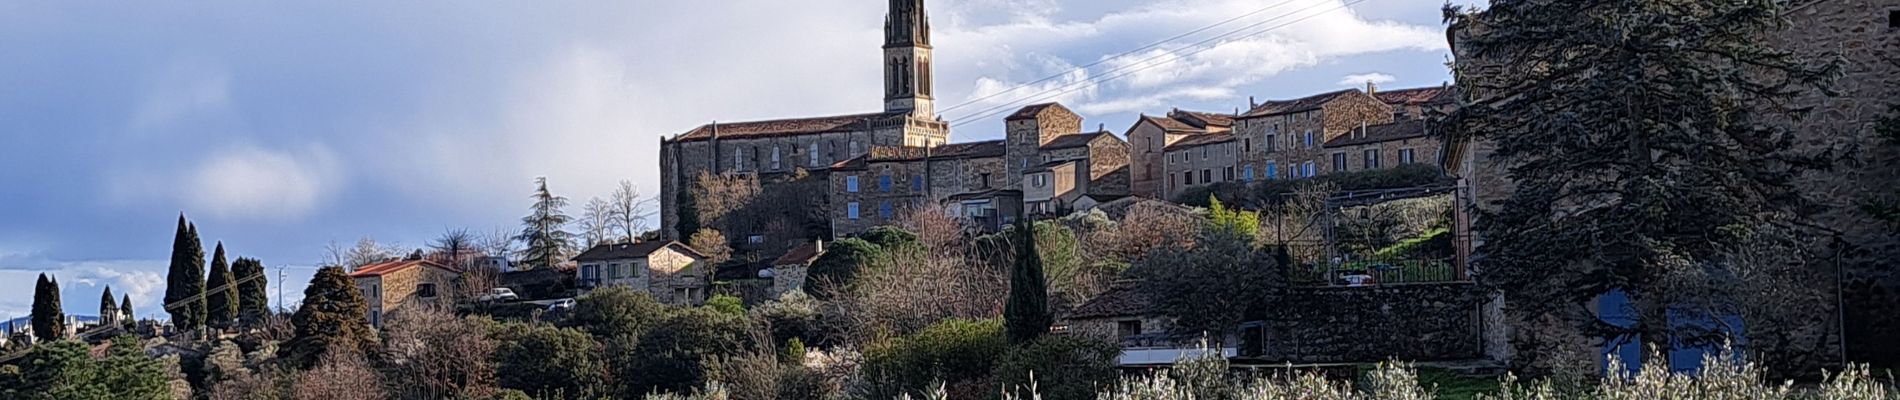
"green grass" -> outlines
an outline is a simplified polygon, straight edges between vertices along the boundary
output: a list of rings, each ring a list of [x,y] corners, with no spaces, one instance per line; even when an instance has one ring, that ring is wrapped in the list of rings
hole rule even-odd
[[[1420,385],[1426,387],[1435,387],[1440,400],[1467,400],[1474,399],[1478,393],[1496,394],[1500,388],[1499,376],[1467,376],[1446,370],[1433,368],[1420,368],[1417,372]]]

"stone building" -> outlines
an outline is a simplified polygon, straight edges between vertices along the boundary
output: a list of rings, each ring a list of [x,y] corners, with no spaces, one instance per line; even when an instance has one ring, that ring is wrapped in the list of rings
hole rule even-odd
[[[1329,171],[1340,172],[1351,172],[1389,168],[1402,165],[1419,164],[1438,165],[1443,139],[1431,129],[1433,125],[1427,121],[1414,119],[1384,124],[1372,125],[1352,130],[1348,134],[1328,141],[1324,147],[1329,154]]]
[[[1187,188],[1237,180],[1243,175],[1236,175],[1236,167],[1240,165],[1240,155],[1235,134],[1223,132],[1188,137],[1166,147],[1163,153],[1165,161],[1163,170],[1165,178],[1163,194],[1165,199],[1173,199]],[[1252,180],[1252,170],[1245,174],[1247,180]]]
[[[619,243],[596,245],[572,259],[579,265],[575,271],[579,288],[584,292],[607,286],[626,286],[637,292],[646,293],[665,304],[696,305],[704,302],[713,267],[699,265],[705,257],[689,247],[675,241],[651,241],[639,243]]]
[[[772,287],[770,294],[775,299],[791,291],[801,290],[810,266],[825,253],[824,242],[821,240],[795,248],[771,263]]]
[[[446,309],[455,305],[452,295],[460,271],[433,261],[416,259],[385,262],[367,265],[357,268],[349,274],[363,296],[368,306],[366,317],[371,325],[380,328],[387,315],[407,309],[432,307]]]
[[[1242,170],[1265,171],[1260,175],[1270,178],[1306,178],[1334,172],[1327,163],[1327,153],[1323,147],[1326,142],[1347,135],[1350,131],[1367,125],[1390,123],[1397,114],[1390,105],[1360,89],[1349,89],[1289,100],[1271,101],[1253,105],[1250,110],[1236,119],[1234,131],[1241,144],[1239,164]]]
[[[1164,154],[1167,147],[1192,136],[1232,131],[1233,116],[1224,114],[1184,111],[1176,109],[1161,117],[1141,115],[1135,124],[1125,134],[1130,144],[1131,156],[1131,192],[1136,195],[1153,198],[1165,198],[1167,194]]]

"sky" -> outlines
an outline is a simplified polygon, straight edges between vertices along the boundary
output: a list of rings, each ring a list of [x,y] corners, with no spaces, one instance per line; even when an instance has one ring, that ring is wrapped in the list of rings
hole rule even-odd
[[[709,122],[851,114],[881,110],[881,34],[886,2],[863,0],[464,2],[42,2],[0,1],[0,318],[27,315],[36,274],[57,276],[68,312],[92,313],[105,286],[131,295],[141,317],[157,317],[176,220],[183,213],[197,226],[208,250],[221,241],[232,255],[259,258],[269,267],[273,298],[283,272],[284,303],[294,305],[329,243],[350,244],[363,237],[414,248],[450,229],[514,230],[528,210],[535,177],[548,177],[551,191],[579,202],[608,195],[619,181],[631,180],[649,196],[658,192],[658,145],[663,138]],[[983,112],[1054,99],[1083,114],[1086,126],[1124,133],[1141,113],[1160,115],[1174,108],[1230,113],[1256,100],[1293,98],[1375,82],[1383,89],[1445,85],[1449,58],[1438,0],[930,0],[939,110],[953,126],[952,142],[1000,139],[1003,117]],[[1228,23],[1154,47],[1150,44],[1231,19]]]

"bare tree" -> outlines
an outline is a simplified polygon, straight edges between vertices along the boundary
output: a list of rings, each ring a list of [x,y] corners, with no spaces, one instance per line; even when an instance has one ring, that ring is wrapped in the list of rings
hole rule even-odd
[[[443,310],[421,307],[393,313],[384,336],[383,369],[396,398],[409,399],[486,398],[496,390],[495,366],[492,358],[497,343],[488,337],[485,327],[473,321],[459,318]]]
[[[338,266],[352,271],[359,267],[385,261],[403,255],[404,249],[396,243],[383,244],[368,236],[363,236],[357,241],[354,246],[346,247],[334,241],[329,242],[324,248],[322,263],[332,266]]]
[[[360,354],[344,351],[326,353],[318,367],[298,374],[293,381],[291,392],[296,400],[382,400],[388,398],[378,374]]]
[[[1323,241],[1322,217],[1326,211],[1326,202],[1338,188],[1332,184],[1316,184],[1301,187],[1288,196],[1260,211],[1260,239],[1271,245],[1285,248],[1296,243]]]
[[[506,227],[497,227],[489,232],[478,235],[476,246],[488,257],[507,259],[516,253],[516,249],[514,237],[515,233]]]
[[[1201,221],[1189,210],[1173,204],[1159,201],[1141,201],[1130,206],[1115,229],[1096,230],[1084,236],[1090,250],[1105,258],[1131,264],[1144,260],[1153,250],[1173,245],[1191,247],[1200,230]]]
[[[475,259],[480,253],[476,246],[477,237],[467,228],[448,229],[438,237],[430,242],[429,246],[432,250],[431,259],[464,270],[469,269]]]
[[[585,248],[610,242],[615,226],[616,219],[613,213],[613,205],[608,201],[597,197],[591,199],[583,205],[583,212],[577,223],[580,235],[579,239],[583,242],[581,247]]]
[[[629,180],[622,180],[609,199],[609,215],[613,218],[612,225],[620,231],[623,240],[630,242],[637,241],[645,227],[653,202],[658,201],[657,197],[645,199],[640,198],[640,193],[637,186]]]
[[[706,228],[694,233],[688,240],[688,246],[706,256],[708,264],[715,265],[723,264],[731,258],[733,252],[729,244],[729,239],[719,231],[710,228]]]

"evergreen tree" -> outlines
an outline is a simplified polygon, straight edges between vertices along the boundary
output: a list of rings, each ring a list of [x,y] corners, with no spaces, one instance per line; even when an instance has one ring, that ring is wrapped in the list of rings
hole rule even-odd
[[[216,244],[206,287],[207,293],[205,297],[207,326],[217,329],[224,329],[232,326],[237,316],[237,290],[223,245],[220,241]]]
[[[339,267],[324,267],[319,270],[305,290],[303,303],[292,317],[294,332],[292,339],[279,350],[279,356],[302,368],[313,367],[326,352],[353,352],[366,354],[374,349],[374,335],[366,320],[367,307],[366,302],[344,270]]]
[[[204,294],[204,253],[195,228],[181,213],[174,241],[172,257],[167,277],[167,287],[164,299],[164,310],[171,314],[173,326],[183,330],[196,330],[204,324],[206,308],[202,298]]]
[[[102,326],[104,325],[115,324],[119,321],[119,309],[112,295],[111,288],[108,286],[104,288],[100,302],[98,317]]]
[[[231,266],[233,277],[239,282],[236,287],[237,299],[237,316],[242,324],[248,326],[254,326],[262,321],[270,313],[269,306],[269,298],[267,294],[268,280],[265,274],[265,268],[261,261],[251,258],[238,258]]]
[[[1047,298],[1048,287],[1043,269],[1041,257],[1037,250],[1032,223],[1019,216],[1019,222],[1013,227],[1016,244],[1009,293],[1004,312],[1006,332],[1011,345],[1028,343],[1047,333],[1053,321],[1048,311]]]
[[[1473,34],[1458,41],[1459,56],[1510,69],[1471,79],[1470,101],[1447,121],[1446,130],[1495,142],[1494,163],[1514,185],[1509,197],[1478,216],[1478,228],[1486,233],[1481,279],[1504,291],[1514,308],[1536,315],[1579,315],[1596,296],[1615,291],[1628,294],[1636,322],[1620,324],[1591,317],[1578,317],[1579,326],[1595,336],[1628,338],[1634,335],[1666,354],[1679,325],[1668,322],[1680,294],[1663,289],[1663,276],[1715,264],[1724,250],[1741,246],[1759,229],[1792,221],[1814,209],[1793,183],[1801,173],[1826,166],[1826,157],[1801,151],[1794,130],[1770,120],[1791,117],[1798,121],[1807,110],[1793,107],[1793,95],[1825,83],[1839,72],[1839,64],[1815,64],[1774,48],[1765,39],[1783,26],[1784,1],[1654,0],[1556,1],[1496,0],[1483,12],[1446,11],[1454,30]]]
[[[130,330],[136,326],[137,318],[136,314],[129,297],[129,293],[122,295],[122,300],[119,309],[121,320],[121,325],[126,329]]]
[[[556,196],[549,191],[545,177],[536,178],[538,188],[532,196],[536,201],[531,208],[531,214],[523,218],[523,231],[515,238],[527,245],[522,255],[522,262],[528,269],[549,268],[556,265],[569,254],[575,236],[563,229],[572,219],[562,211],[569,201],[564,197]]]
[[[33,303],[31,310],[31,326],[34,336],[41,341],[51,341],[61,339],[64,335],[65,329],[65,315],[62,309],[58,284],[55,278],[51,278],[41,273],[36,283]]]
[[[123,336],[115,339],[113,348],[104,358],[96,359],[89,354],[89,346],[79,341],[59,341],[36,347],[19,363],[19,373],[15,379],[0,379],[0,398],[25,400],[108,399],[173,399],[174,395],[162,361],[145,355],[134,337]]]

